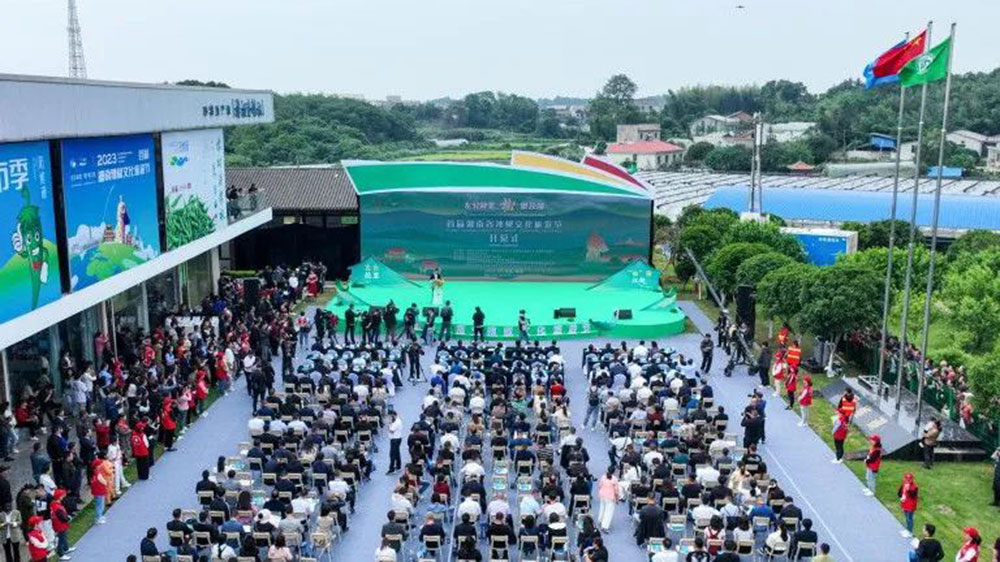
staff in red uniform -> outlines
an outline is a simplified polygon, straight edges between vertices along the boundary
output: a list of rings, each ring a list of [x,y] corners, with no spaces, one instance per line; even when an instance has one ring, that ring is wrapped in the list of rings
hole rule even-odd
[[[914,515],[918,506],[919,498],[919,488],[912,473],[906,473],[903,477],[903,481],[898,490],[898,495],[900,499],[900,507],[904,514],[906,529],[909,534],[912,535],[914,524]]]
[[[857,401],[852,389],[848,388],[839,400],[837,410],[845,414],[849,422],[852,420],[857,408]]]
[[[46,562],[49,556],[49,544],[42,528],[43,518],[36,515],[30,517],[27,522],[29,529],[27,536],[27,545],[29,556],[32,562]]]
[[[880,436],[876,434],[869,437],[871,445],[865,459],[866,471],[866,482],[867,488],[864,494],[869,496],[874,495],[876,491],[876,482],[877,476],[882,460],[882,445]]]
[[[786,376],[785,384],[786,388],[786,396],[788,403],[787,410],[791,410],[794,406],[796,396],[796,392],[798,388],[798,371],[791,368]]]
[[[150,455],[148,439],[145,433],[145,423],[139,420],[134,427],[130,439],[130,443],[133,456],[136,460],[137,465],[138,477],[141,480],[147,480],[149,476],[150,460],[149,455]]]
[[[841,412],[835,417],[833,428],[833,436],[835,448],[835,458],[832,462],[839,464],[843,462],[844,450],[844,444],[849,432],[849,424],[846,416]]]
[[[801,349],[798,340],[794,340],[787,350],[785,359],[790,369],[797,371],[801,362]]]
[[[797,424],[800,426],[805,426],[808,422],[809,410],[812,404],[813,398],[813,388],[811,378],[809,375],[804,375],[802,389],[799,395],[799,401],[801,421]]]
[[[173,416],[173,411],[174,403],[173,398],[169,397],[164,398],[160,416],[160,422],[163,445],[167,451],[174,451],[173,445],[177,428],[177,423]]]
[[[70,560],[69,553],[76,549],[70,547],[67,534],[70,524],[71,519],[68,512],[61,502],[67,495],[66,490],[60,488],[53,491],[53,499],[49,507],[51,523],[53,531],[56,536],[57,545],[56,552],[61,560]]]

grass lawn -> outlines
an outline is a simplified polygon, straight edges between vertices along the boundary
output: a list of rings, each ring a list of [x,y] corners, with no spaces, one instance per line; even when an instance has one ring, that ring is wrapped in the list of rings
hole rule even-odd
[[[967,463],[936,463],[932,470],[924,470],[920,462],[910,461],[884,460],[881,466],[876,487],[878,499],[902,522],[903,516],[899,506],[897,491],[905,473],[913,473],[920,488],[920,501],[915,519],[917,534],[925,522],[933,523],[937,528],[937,536],[945,548],[947,560],[951,558],[961,545],[963,528],[970,525],[977,527],[984,536],[984,548],[994,540],[1000,527],[1000,508],[989,505],[992,498],[992,464],[987,462]],[[833,405],[818,396],[818,391],[833,382],[824,375],[813,376],[814,388],[817,392],[810,415],[810,426],[833,450],[832,429]],[[845,444],[848,459],[845,463],[859,479],[859,489],[856,501],[868,501],[860,492],[865,476],[863,457],[869,445],[860,429],[853,428]],[[862,460],[851,460],[852,452],[860,453]]]
[[[72,518],[68,532],[68,538],[71,545],[76,544],[81,537],[94,525],[95,513],[94,502],[90,501]],[[135,483],[138,477],[136,463],[132,460],[125,468],[125,480],[131,483]],[[205,402],[205,411],[207,411],[221,395],[216,388],[212,388]],[[159,443],[154,452],[155,458],[159,459],[165,453],[163,448]],[[115,503],[105,509],[107,513],[112,513]],[[135,537],[136,545],[144,537]],[[199,416],[194,418],[192,424],[197,422]],[[130,490],[124,490],[121,497]],[[155,472],[155,465],[150,472]]]

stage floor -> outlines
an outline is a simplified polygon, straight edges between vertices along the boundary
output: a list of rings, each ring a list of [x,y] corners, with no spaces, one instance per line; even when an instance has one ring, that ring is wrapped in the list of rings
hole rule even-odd
[[[517,337],[518,310],[525,309],[531,324],[531,338],[555,338],[607,336],[629,338],[653,338],[682,333],[685,328],[685,314],[676,306],[675,297],[664,295],[662,291],[640,288],[604,286],[589,282],[471,281],[448,281],[444,287],[444,299],[450,301],[455,313],[453,322],[456,339],[470,337],[473,312],[476,306],[481,307],[486,316],[486,334],[488,339],[513,339]],[[359,312],[370,306],[384,306],[391,298],[401,311],[414,303],[420,308],[431,305],[431,293],[428,282],[408,282],[389,285],[352,285],[346,292],[341,291],[327,308],[341,316],[349,303],[354,302]],[[576,308],[576,319],[554,319],[555,308]],[[633,319],[621,320],[615,319],[615,310],[631,309]],[[397,317],[402,324],[402,313]]]

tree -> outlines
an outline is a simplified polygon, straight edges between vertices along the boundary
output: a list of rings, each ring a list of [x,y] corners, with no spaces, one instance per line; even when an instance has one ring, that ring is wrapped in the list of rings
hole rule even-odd
[[[842,228],[846,230],[852,230],[858,232],[858,250],[863,250],[875,247],[888,247],[889,241],[890,229],[893,221],[887,219],[865,223],[850,221],[843,223]],[[907,247],[909,239],[910,224],[906,221],[896,219],[895,224],[895,247]],[[917,230],[915,240],[915,245],[924,245],[924,236]]]
[[[884,278],[888,263],[888,247],[873,247],[868,249],[853,253],[839,256],[838,261],[849,265],[861,267]],[[891,282],[893,291],[901,291],[905,283],[905,274],[907,259],[907,247],[895,246],[893,253],[893,274]],[[929,250],[922,246],[915,246],[914,251],[913,269],[911,285],[923,287],[923,282],[926,278],[929,266]],[[936,270],[936,276],[940,275],[940,270]]]
[[[741,263],[736,272],[736,280],[737,286],[742,285],[757,286],[760,281],[769,273],[796,261],[786,255],[778,252],[774,251],[757,255],[750,258]]]
[[[802,329],[833,342],[834,350],[844,335],[854,331],[879,328],[882,316],[882,278],[862,267],[842,263],[818,269],[811,277],[809,282],[803,286],[800,298],[801,306],[798,317]]]
[[[994,248],[975,253],[963,254],[952,263],[944,279],[940,297],[949,312],[949,325],[959,331],[959,338],[968,352],[980,353],[993,348],[1000,333],[1000,249]]]
[[[810,283],[813,275],[819,269],[815,266],[797,262],[791,262],[766,274],[757,284],[756,299],[766,317],[779,319],[784,322],[790,322],[798,315],[802,305],[801,297],[804,287]]]
[[[494,107],[497,102],[496,98],[492,92],[485,91],[483,92],[473,93],[466,95],[463,101],[467,112],[465,125],[474,128],[491,128],[494,124]]]
[[[705,267],[706,273],[713,284],[719,291],[728,294],[735,291],[737,284],[736,273],[739,267],[744,261],[757,255],[771,252],[772,248],[764,244],[739,242],[722,246],[711,254]]]
[[[551,138],[556,138],[561,136],[561,129],[559,120],[556,115],[555,110],[550,108],[543,111],[541,117],[538,121],[537,134],[542,137]]]
[[[1000,379],[997,375],[1000,371],[1000,350],[995,349],[986,355],[971,362],[967,370],[972,390],[972,396],[973,404],[979,414],[988,419],[994,420],[1000,417]]]
[[[717,147],[708,153],[704,160],[705,165],[711,169],[716,171],[739,172],[746,172],[750,170],[751,161],[752,155],[750,150],[743,146],[730,146],[726,147]]]
[[[696,274],[695,265],[687,254],[686,249],[690,249],[697,259],[703,263],[705,258],[716,248],[721,237],[720,232],[704,225],[696,224],[683,229],[679,234],[677,246],[674,253],[675,259],[675,272],[680,280],[685,283]]]
[[[589,103],[588,110],[590,117],[590,130],[598,139],[611,140],[615,138],[617,133],[617,125],[641,122],[642,116],[634,102],[634,96],[638,86],[625,74],[618,74],[612,76],[593,99]]]
[[[962,235],[949,246],[947,253],[947,257],[949,261],[954,261],[967,254],[974,253],[995,248],[1000,248],[1000,235],[991,231],[985,230],[971,230]]]
[[[174,84],[181,86],[194,86],[216,88],[228,89],[231,87],[225,83],[214,81],[202,81],[191,79],[186,79],[177,82]]]
[[[686,163],[701,163],[705,158],[715,147],[710,143],[702,141],[703,142],[696,142],[689,147],[685,153],[684,158]]]
[[[724,245],[740,242],[749,243],[760,243],[768,246],[772,249],[789,257],[796,261],[805,261],[805,254],[801,244],[794,236],[782,233],[777,225],[769,222],[763,223],[752,221],[737,221],[727,229],[720,243]]]

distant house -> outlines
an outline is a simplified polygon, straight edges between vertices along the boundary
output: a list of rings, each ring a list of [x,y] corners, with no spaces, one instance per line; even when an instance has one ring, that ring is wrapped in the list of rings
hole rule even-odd
[[[723,132],[716,132],[703,135],[696,135],[692,138],[694,142],[706,142],[719,147],[742,146],[748,148],[752,148],[753,144],[753,136],[748,132],[737,133]]]
[[[957,130],[947,134],[947,140],[974,152],[980,157],[986,156],[988,147],[1000,145],[1000,135],[989,136],[967,130]]]
[[[786,167],[790,172],[800,174],[806,174],[814,171],[816,166],[813,166],[800,160]]]
[[[428,139],[434,143],[436,147],[441,148],[459,147],[467,144],[470,142],[464,138],[456,138],[454,139]]]
[[[816,122],[789,122],[783,123],[765,124],[764,138],[768,141],[783,142],[798,140],[805,137],[814,130],[816,126]]]
[[[606,152],[606,158],[613,163],[620,165],[627,161],[635,162],[639,170],[653,170],[679,162],[683,156],[684,148],[658,139],[656,140],[644,140],[632,142],[619,142],[608,145]]]
[[[987,154],[985,166],[987,170],[1000,172],[1000,146],[992,146],[987,148]]]
[[[633,124],[617,125],[616,143],[625,143],[641,141],[661,140],[661,128],[659,124]]]
[[[712,114],[693,120],[689,128],[690,132],[693,137],[705,135],[713,133],[732,133],[743,127],[745,121],[735,116],[736,114],[729,116]]]

